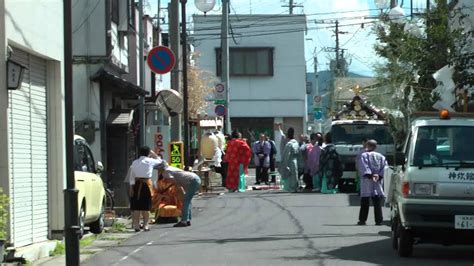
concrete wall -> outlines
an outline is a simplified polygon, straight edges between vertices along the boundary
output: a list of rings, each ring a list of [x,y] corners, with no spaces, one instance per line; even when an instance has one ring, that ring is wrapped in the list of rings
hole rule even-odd
[[[32,0],[25,1],[5,0],[5,16],[4,20],[0,17],[1,26],[5,20],[6,38],[2,38],[0,28],[0,51],[0,58],[4,58],[4,44],[18,48],[47,60],[48,114],[49,119],[48,124],[49,136],[48,152],[49,196],[49,211],[50,229],[62,226],[63,214],[63,190],[65,182],[65,172],[64,163],[65,159],[64,132],[64,109],[63,61],[64,52],[63,35],[63,0],[40,1]],[[2,94],[7,91],[2,90],[0,104],[1,110],[6,110],[5,100],[9,98]],[[5,173],[3,166],[7,166],[2,154],[0,158],[0,172]],[[6,128],[3,114],[0,123],[0,131],[5,132]],[[2,68],[5,60],[1,60],[0,67],[0,75],[6,72]],[[0,143],[4,142],[8,134],[1,134]]]
[[[306,17],[302,15],[241,15],[230,17],[236,43],[233,39],[229,40],[230,47],[274,47],[273,61],[274,75],[262,77],[230,77],[230,117],[301,117],[301,128],[305,128],[305,123],[307,119],[306,78],[306,64],[304,56],[304,39],[306,23]],[[195,51],[201,55],[197,62],[198,66],[216,76],[216,53],[215,49],[220,47],[220,16],[209,16],[194,16],[194,38]],[[214,115],[214,107],[212,103],[207,114]]]
[[[72,21],[73,37],[73,54],[76,56],[107,56],[106,41],[106,0],[99,0],[95,1],[89,0],[82,0],[80,1],[75,1],[74,4]]]

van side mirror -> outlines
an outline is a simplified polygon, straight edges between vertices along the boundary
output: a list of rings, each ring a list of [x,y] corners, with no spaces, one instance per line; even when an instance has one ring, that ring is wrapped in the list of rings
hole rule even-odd
[[[395,164],[396,166],[400,166],[405,165],[406,161],[406,156],[404,152],[396,152],[395,155]]]

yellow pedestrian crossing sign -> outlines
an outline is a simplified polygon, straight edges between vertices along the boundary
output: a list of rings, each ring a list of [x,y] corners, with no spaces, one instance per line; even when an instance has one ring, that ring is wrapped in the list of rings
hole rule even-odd
[[[176,167],[182,169],[184,168],[184,163],[183,165],[184,159],[183,152],[184,146],[183,142],[171,142],[169,145],[170,157],[169,164],[174,167]]]

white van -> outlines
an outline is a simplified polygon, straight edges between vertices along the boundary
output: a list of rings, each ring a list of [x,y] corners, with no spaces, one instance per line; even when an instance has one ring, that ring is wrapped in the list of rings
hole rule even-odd
[[[392,234],[392,245],[402,257],[412,256],[414,244],[429,243],[437,243],[445,245],[458,244],[474,244],[474,116],[451,116],[445,109],[439,114],[421,114],[412,122],[410,131],[405,145],[403,154],[396,159],[397,166],[392,176],[386,176],[385,181],[388,185],[387,202],[391,208]]]

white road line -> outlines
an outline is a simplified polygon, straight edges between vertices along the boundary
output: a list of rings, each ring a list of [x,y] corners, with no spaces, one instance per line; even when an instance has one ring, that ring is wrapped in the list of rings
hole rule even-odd
[[[112,266],[120,265],[118,264],[128,259],[130,255],[132,255],[138,252],[144,248],[144,247],[152,245],[154,242],[155,241],[151,241],[136,249],[125,256],[118,261]],[[169,233],[168,231],[159,235],[158,238],[161,238]]]

